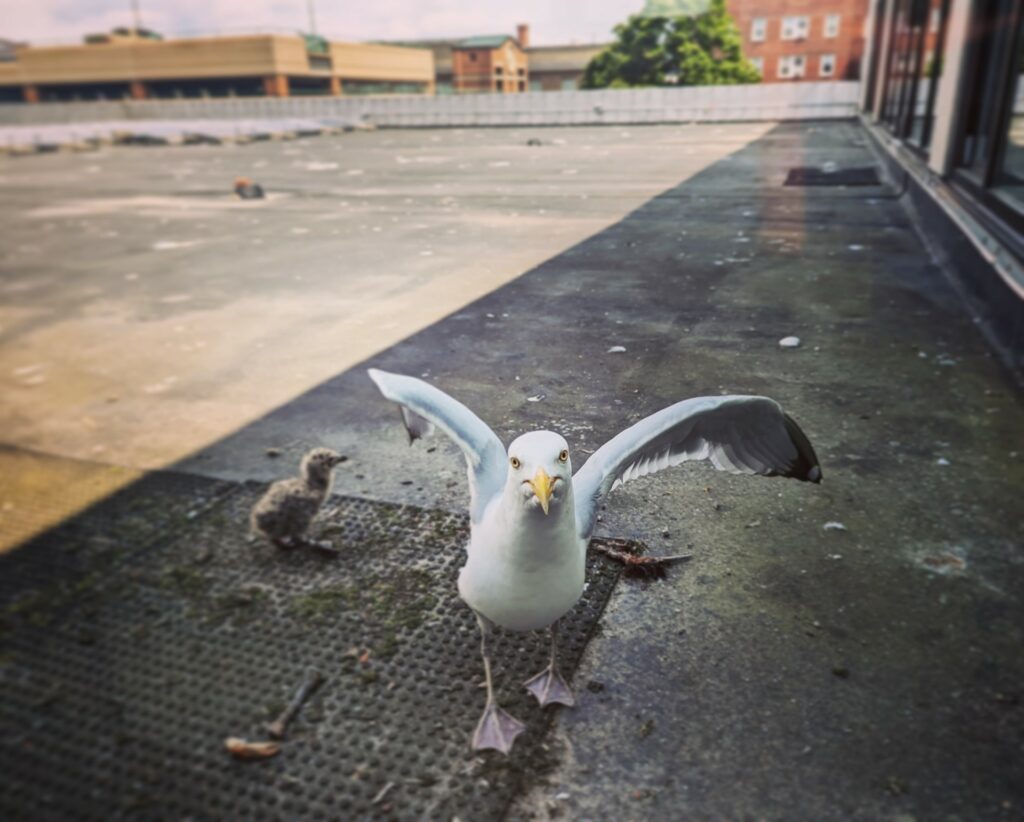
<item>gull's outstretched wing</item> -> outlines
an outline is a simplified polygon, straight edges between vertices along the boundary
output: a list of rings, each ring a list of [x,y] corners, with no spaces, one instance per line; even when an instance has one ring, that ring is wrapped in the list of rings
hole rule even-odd
[[[384,396],[400,405],[403,419],[411,441],[431,433],[435,424],[458,445],[466,458],[471,496],[470,514],[473,521],[478,521],[490,501],[501,492],[506,478],[507,464],[506,450],[492,430],[469,409],[442,391],[419,379],[369,368],[368,373]]]
[[[575,475],[573,481],[578,532],[585,539],[590,537],[600,502],[607,493],[622,483],[688,461],[709,459],[717,469],[737,473],[792,477],[804,481],[819,482],[822,476],[816,455],[806,435],[773,399],[754,396],[696,397],[677,403],[644,419],[620,433],[596,451]]]

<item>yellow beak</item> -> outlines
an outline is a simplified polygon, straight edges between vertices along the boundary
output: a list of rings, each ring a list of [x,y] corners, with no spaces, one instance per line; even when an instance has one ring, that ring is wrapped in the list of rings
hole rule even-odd
[[[534,478],[530,480],[530,484],[540,502],[543,511],[547,516],[549,509],[549,504],[552,492],[551,479],[543,468],[539,468]]]

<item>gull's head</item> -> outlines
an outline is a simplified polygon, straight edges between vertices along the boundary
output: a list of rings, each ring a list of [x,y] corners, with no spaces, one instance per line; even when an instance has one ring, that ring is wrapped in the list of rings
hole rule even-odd
[[[507,489],[513,492],[524,509],[541,512],[545,515],[560,508],[570,491],[572,473],[567,442],[562,436],[549,431],[533,431],[518,437],[508,448],[509,465],[507,479]]]
[[[329,449],[323,448],[314,448],[303,457],[300,470],[304,479],[312,485],[324,485],[329,481],[332,471],[337,465],[347,461],[347,457],[341,455]]]

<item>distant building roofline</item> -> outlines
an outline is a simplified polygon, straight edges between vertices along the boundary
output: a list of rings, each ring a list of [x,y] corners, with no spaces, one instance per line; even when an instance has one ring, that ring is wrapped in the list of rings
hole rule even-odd
[[[530,46],[524,49],[527,53],[560,51],[604,49],[612,45],[614,41],[607,42],[579,44],[580,43],[552,45]]]
[[[498,48],[504,45],[508,41],[512,41],[519,45],[515,37],[511,35],[503,34],[501,35],[481,35],[469,37],[461,40],[454,44],[453,48],[459,49],[472,48]]]

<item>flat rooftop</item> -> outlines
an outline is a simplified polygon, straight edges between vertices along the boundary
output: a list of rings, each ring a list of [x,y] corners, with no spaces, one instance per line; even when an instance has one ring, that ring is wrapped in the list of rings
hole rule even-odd
[[[211,776],[195,801],[228,807],[237,791],[270,817],[339,810],[331,796],[401,818],[472,811],[472,818],[1013,818],[1023,804],[1023,606],[1021,390],[1000,368],[904,209],[897,186],[784,187],[791,167],[877,168],[867,137],[854,122],[696,126],[387,131],[240,146],[130,148],[0,159],[0,442],[0,530],[4,539],[0,676],[6,692],[0,759],[22,788],[0,799],[11,816],[41,815],[71,796],[76,810],[102,816],[148,812],[201,813],[178,782],[188,768]],[[706,465],[688,465],[620,488],[609,497],[600,532],[694,558],[657,583],[613,578],[595,564],[594,593],[579,613],[572,654],[577,707],[530,717],[534,733],[508,762],[457,748],[476,718],[476,644],[462,608],[436,585],[456,568],[466,477],[456,450],[441,438],[409,448],[396,414],[364,376],[367,365],[425,377],[474,409],[505,440],[542,426],[565,434],[578,461],[628,424],[682,397],[722,393],[768,394],[781,402],[813,440],[826,478],[821,486],[718,474]],[[347,453],[320,530],[335,529],[345,554],[332,566],[276,558],[244,543],[245,509],[265,482],[290,474],[303,451],[316,444]],[[243,766],[227,761],[219,743],[288,693],[312,663],[329,677],[320,699],[275,760]],[[388,723],[388,685],[417,670],[425,704],[451,686],[455,709],[397,730]],[[363,608],[367,642],[391,652],[370,677],[347,656]],[[501,677],[503,699],[515,700],[516,648],[544,649],[541,636],[511,638]],[[270,197],[241,203],[229,192],[238,175],[261,182]],[[420,746],[460,776],[447,783],[406,750]],[[387,614],[397,602],[430,613],[395,625]],[[369,604],[340,584],[355,580],[375,596]],[[447,635],[444,664],[423,648]],[[118,779],[94,781],[107,760]],[[180,682],[160,665],[188,666]],[[373,740],[362,755],[344,739]],[[101,719],[67,734],[85,713]]]

